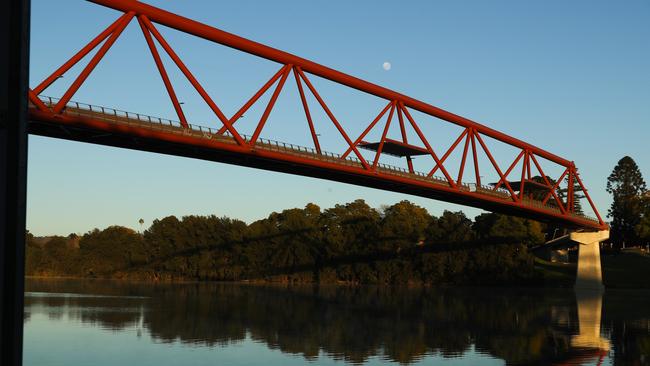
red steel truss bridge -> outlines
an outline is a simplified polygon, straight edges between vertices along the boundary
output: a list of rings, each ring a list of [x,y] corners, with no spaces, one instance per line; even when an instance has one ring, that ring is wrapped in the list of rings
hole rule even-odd
[[[564,225],[571,228],[606,229],[607,225],[600,216],[573,162],[486,126],[418,100],[305,59],[134,0],[89,0],[124,13],[38,85],[29,90],[29,133],[59,138],[202,159],[320,178],[420,196]],[[176,114],[173,120],[72,101],[73,97],[131,22],[136,22],[142,31],[144,42],[154,60]],[[213,98],[158,29],[159,25],[277,63],[279,70],[230,117],[225,114],[219,100]],[[347,88],[379,98],[385,102],[359,134],[350,133],[360,123],[340,119],[317,89],[316,78],[325,79]],[[263,137],[264,128],[287,81],[295,84],[299,97],[297,113],[304,114],[305,130],[314,145],[307,147],[289,143],[277,135],[273,140]],[[210,127],[192,124],[188,119],[161,56],[163,52],[169,57],[214,114],[214,125]],[[268,90],[271,95],[252,133],[245,135],[236,123]],[[89,60],[67,90],[58,98],[45,96],[45,90],[87,56]],[[433,143],[431,134],[423,133],[422,123],[454,124],[459,130],[456,138],[444,143]],[[336,153],[325,150],[319,140],[318,123],[331,123],[344,142]],[[493,149],[499,145],[507,146],[517,152],[515,159],[497,159]],[[586,199],[594,217],[589,217],[576,211],[577,202]],[[401,162],[402,166],[384,164],[386,155]],[[396,136],[389,136],[391,123],[400,129]],[[325,121],[316,121],[315,109],[327,117]],[[544,166],[558,172],[554,178],[546,174]],[[368,141],[371,131],[376,131],[381,137]],[[414,165],[416,156],[419,164],[426,157],[428,166]],[[424,122],[417,116],[426,116],[432,119]],[[457,160],[449,159],[454,154],[459,154]]]

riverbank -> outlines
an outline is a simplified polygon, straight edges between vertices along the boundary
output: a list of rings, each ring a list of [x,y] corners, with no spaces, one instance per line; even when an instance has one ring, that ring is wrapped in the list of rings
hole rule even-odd
[[[629,251],[616,254],[602,254],[603,283],[607,289],[650,289],[650,256],[637,252]],[[522,281],[514,286],[571,288],[575,283],[576,263],[566,263],[550,262],[539,258],[535,258],[534,267],[536,275],[527,283]],[[45,275],[28,275],[27,279],[91,279],[95,280],[102,279],[122,281],[134,283],[186,283],[209,282],[224,282],[218,281],[202,280],[183,278],[174,278],[162,276],[146,278],[141,276],[130,276],[126,275],[106,278],[95,277]],[[275,278],[225,281],[238,284],[285,285],[294,283],[286,276],[282,278]],[[458,286],[463,284],[437,283],[433,284],[411,283],[400,284],[406,287]],[[322,285],[343,286],[357,286],[363,284],[353,282],[338,281],[318,284]],[[507,283],[500,285],[506,287],[512,287],[514,284]],[[500,286],[498,283],[490,283],[489,286]]]
[[[601,254],[601,261],[603,278],[603,282],[606,288],[618,288],[622,289],[643,288],[650,288],[650,256],[636,251],[620,251],[622,252],[607,254]],[[576,263],[564,263],[550,262],[537,258],[535,260],[535,267],[539,274],[544,278],[544,282],[548,284],[556,283],[560,286],[567,287],[571,286],[575,283],[576,267]]]

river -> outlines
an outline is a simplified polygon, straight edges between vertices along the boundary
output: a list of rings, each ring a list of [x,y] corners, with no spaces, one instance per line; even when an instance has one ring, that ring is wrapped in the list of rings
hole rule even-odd
[[[447,364],[451,365],[556,364],[595,365],[650,365],[650,291],[610,290],[603,295],[577,294],[571,290],[492,288],[430,288],[402,289],[378,287],[302,286],[291,287],[225,283],[141,284],[103,280],[29,280],[26,284],[24,334],[24,366],[56,365],[140,365],[328,365],[351,364],[378,365],[396,364],[411,365]]]

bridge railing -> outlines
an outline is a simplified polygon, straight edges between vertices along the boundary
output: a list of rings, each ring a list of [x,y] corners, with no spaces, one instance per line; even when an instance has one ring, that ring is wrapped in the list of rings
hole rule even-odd
[[[113,123],[124,124],[141,128],[153,129],[200,138],[235,144],[233,137],[228,131],[219,135],[219,130],[195,124],[188,124],[186,129],[179,121],[138,113],[130,112],[113,108],[74,101],[68,101],[62,113],[97,118]],[[267,150],[300,155],[323,161],[355,167],[363,167],[361,162],[357,157],[349,156],[343,158],[341,154],[324,151],[318,152],[315,148],[259,137],[254,147]],[[448,181],[444,178],[437,176],[428,176],[425,172],[415,171],[411,172],[404,168],[381,163],[377,163],[377,169],[384,173],[402,176],[417,180],[446,186]],[[505,200],[509,200],[511,196],[509,190],[471,183],[462,183],[458,188],[464,191],[472,192]],[[549,201],[545,203],[541,201],[524,196],[522,200],[527,205],[555,212],[562,213],[560,209]],[[46,106],[51,107],[57,104],[59,98],[44,96],[38,97]],[[574,216],[597,222],[597,219],[577,213],[571,213]],[[253,136],[239,134],[246,141],[251,141]]]
[[[40,83],[28,91],[30,100],[39,110],[57,115],[76,109],[79,113],[105,115],[112,112],[117,123],[140,124],[144,128],[163,128],[172,133],[204,137],[255,149],[282,149],[283,153],[299,155],[291,160],[310,164],[309,159],[327,160],[342,165],[363,167],[359,174],[398,175],[435,184],[439,190],[473,201],[489,201],[508,208],[518,207],[521,211],[561,218],[576,224],[599,229],[607,227],[583,183],[573,162],[481,124],[405,95],[308,60],[137,1],[125,0],[90,0],[123,12],[118,18]],[[153,58],[177,117],[176,121],[78,103],[70,101],[132,20],[138,22],[147,47]],[[281,67],[231,116],[225,116],[220,101],[215,101],[158,29],[158,24],[275,62]],[[314,149],[263,139],[259,141],[270,114],[292,73],[314,145]],[[318,90],[318,77],[381,99],[387,103],[359,136],[349,134],[349,121],[337,118]],[[189,124],[161,56],[160,47],[213,113],[220,125],[219,130]],[[322,152],[319,140],[320,117],[315,120],[311,112],[315,104],[324,113],[346,143],[339,148],[346,150],[341,155]],[[430,143],[419,125],[432,119],[460,126],[458,137],[443,154],[437,141]],[[50,98],[48,106],[37,97],[83,59],[90,60],[54,106]],[[234,125],[252,106],[261,104],[267,94],[271,95],[251,137],[241,134]],[[581,197],[574,193],[582,190],[599,224],[573,219],[582,215],[574,213]],[[408,169],[384,164],[388,151],[396,148],[394,143],[401,144]],[[491,150],[496,146],[510,148],[514,147],[519,153],[513,161],[496,159]],[[528,201],[525,195],[533,193],[529,182],[534,181],[547,192],[540,204]],[[430,156],[432,160],[418,162],[418,169],[430,169],[427,174],[416,172],[410,153]],[[384,130],[378,143],[369,149],[363,138],[376,134],[377,130]],[[394,136],[387,136],[391,123],[400,125],[401,142]],[[481,178],[499,181],[492,187],[482,186]],[[359,149],[375,150],[374,158],[369,159]],[[521,179],[508,178],[511,172],[522,169]],[[558,170],[562,173],[556,180],[544,172]],[[449,173],[460,162],[457,178]],[[464,184],[463,175],[467,181],[472,176],[476,184]],[[407,135],[414,133],[418,136],[408,143]],[[461,160],[452,155],[461,150]],[[566,192],[566,197],[560,199],[559,192]],[[437,173],[445,176],[444,180],[433,175]],[[97,49],[93,57],[86,56]],[[501,188],[507,189],[507,198]],[[548,212],[539,212],[541,206]]]

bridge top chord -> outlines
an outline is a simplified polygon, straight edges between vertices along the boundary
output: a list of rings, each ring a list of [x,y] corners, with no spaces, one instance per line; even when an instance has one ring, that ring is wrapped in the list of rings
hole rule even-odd
[[[305,59],[134,0],[89,0],[95,3],[123,12],[121,16],[39,84],[30,90],[30,132],[49,136],[192,157],[316,177],[417,195],[535,219],[595,230],[607,228],[582,181],[573,162],[486,126],[391,90]],[[72,98],[120,36],[127,25],[135,19],[138,23],[177,116],[177,121],[71,101]],[[218,102],[210,95],[157,28],[156,24],[164,26],[279,63],[281,68],[231,117],[226,116]],[[362,133],[353,139],[345,122],[338,119],[318,91],[310,76],[317,76],[383,99],[386,104]],[[292,73],[314,147],[306,147],[260,137],[277,100]],[[190,124],[161,58],[159,47],[163,49],[214,114],[221,126],[211,128]],[[415,111],[461,127],[460,134],[442,154],[438,143],[432,143],[420,127]],[[330,153],[323,148],[308,99],[310,95],[345,142],[342,153]],[[42,96],[45,90],[95,49],[98,49],[61,97],[53,98]],[[252,134],[244,134],[235,123],[272,88],[271,96]],[[514,161],[498,161],[486,142],[490,139],[519,151]],[[542,163],[551,163],[563,173],[554,178],[546,174]],[[596,218],[585,216],[578,207],[584,196]],[[382,162],[387,155],[405,160],[406,168]],[[449,158],[455,151],[462,151],[458,168],[452,165]],[[401,138],[388,137],[391,124],[399,127]],[[371,142],[365,141],[371,131],[381,132],[381,138]],[[486,185],[481,181],[487,171],[497,182]],[[416,170],[415,156],[429,159],[431,165],[423,167],[419,159]],[[514,170],[520,170],[520,180],[508,178]],[[474,175],[474,183],[463,181],[470,173]],[[373,156],[366,158],[360,151],[371,152]],[[487,169],[480,162],[490,162]]]

